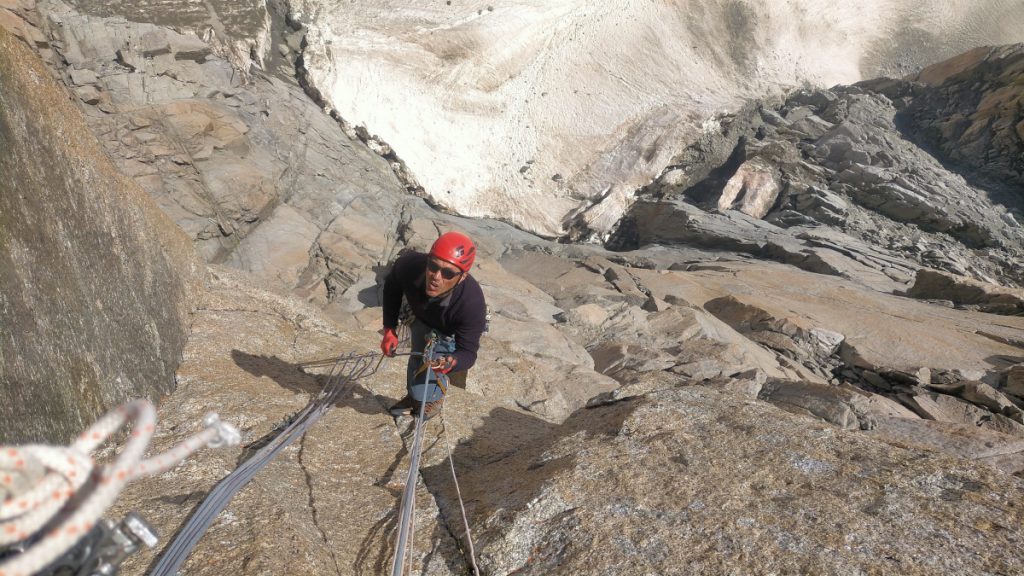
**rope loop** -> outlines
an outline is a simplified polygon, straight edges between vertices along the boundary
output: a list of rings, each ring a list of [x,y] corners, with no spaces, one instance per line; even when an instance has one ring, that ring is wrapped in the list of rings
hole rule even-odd
[[[0,576],[27,576],[51,563],[89,532],[129,481],[166,471],[203,446],[223,446],[239,444],[240,436],[236,428],[220,421],[215,413],[204,419],[204,429],[164,453],[142,460],[155,429],[157,412],[148,400],[140,399],[122,405],[104,415],[66,447],[36,444],[21,446],[0,446],[0,546],[27,540],[45,527],[49,530],[22,552],[0,563]],[[132,424],[126,444],[114,462],[97,467],[91,454],[128,422]]]

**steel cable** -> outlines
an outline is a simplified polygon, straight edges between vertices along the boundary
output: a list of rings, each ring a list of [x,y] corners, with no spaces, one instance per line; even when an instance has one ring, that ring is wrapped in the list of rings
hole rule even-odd
[[[412,548],[411,543],[415,517],[415,488],[418,477],[424,424],[424,415],[429,386],[432,374],[429,362],[433,355],[434,341],[430,340],[422,353],[426,367],[424,392],[415,421],[413,444],[410,454],[411,458],[399,512],[398,535],[396,542],[395,553],[391,572],[392,576],[403,576],[407,557],[410,567],[412,563]],[[406,552],[407,542],[409,550]]]
[[[195,546],[216,518],[239,490],[243,487],[268,463],[282,450],[303,434],[325,414],[339,397],[347,391],[356,379],[372,375],[380,365],[379,361],[371,368],[373,359],[379,357],[379,353],[341,355],[336,360],[324,388],[292,421],[288,427],[216,485],[164,552],[151,572],[150,576],[172,576],[177,572]]]

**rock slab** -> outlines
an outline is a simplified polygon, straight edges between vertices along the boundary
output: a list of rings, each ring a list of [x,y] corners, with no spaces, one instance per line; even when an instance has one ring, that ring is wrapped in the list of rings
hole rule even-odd
[[[3,443],[39,441],[66,442],[108,409],[130,397],[157,396],[170,392],[193,310],[205,273],[187,237],[160,211],[146,193],[114,169],[75,107],[38,57],[5,30],[0,30],[0,318],[0,435]]]

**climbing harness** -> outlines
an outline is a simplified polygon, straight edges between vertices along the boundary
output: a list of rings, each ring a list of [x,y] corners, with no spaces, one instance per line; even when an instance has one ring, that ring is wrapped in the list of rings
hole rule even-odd
[[[454,353],[455,349],[454,337],[443,337],[433,330],[427,335],[423,354],[413,354],[422,357],[422,362],[409,379],[415,382],[422,376],[422,383],[413,383],[409,391],[413,397],[419,396],[426,402],[431,402],[442,399],[447,392],[448,384],[448,376],[433,370],[432,365],[433,361]]]
[[[38,573],[57,560],[55,568],[74,563],[76,575],[114,574],[126,555],[137,550],[140,544],[155,546],[155,536],[140,518],[131,514],[119,525],[99,520],[129,481],[165,472],[203,446],[215,447],[238,444],[240,436],[236,428],[220,421],[216,414],[208,414],[203,423],[205,428],[173,448],[146,460],[141,460],[155,431],[156,411],[148,400],[135,400],[119,407],[102,417],[67,447],[36,445],[0,447],[0,547],[9,547],[0,560],[0,576],[19,576]],[[133,426],[126,444],[114,463],[97,467],[91,454],[129,420]],[[58,561],[70,549],[73,554]],[[74,548],[84,538],[84,544]]]
[[[218,515],[227,505],[236,493],[243,487],[268,463],[281,451],[302,435],[325,414],[343,394],[347,392],[356,379],[372,375],[380,365],[380,360],[374,365],[373,360],[384,357],[378,353],[340,355],[335,361],[325,387],[292,421],[288,427],[216,485],[168,547],[150,574],[152,576],[171,576],[177,573],[191,551]]]

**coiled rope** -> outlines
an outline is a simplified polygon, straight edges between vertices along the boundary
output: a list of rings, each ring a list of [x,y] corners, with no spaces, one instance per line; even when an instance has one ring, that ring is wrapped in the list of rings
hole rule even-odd
[[[46,532],[22,552],[0,563],[0,576],[26,576],[40,570],[55,560],[89,532],[129,481],[167,471],[204,445],[212,447],[237,444],[241,438],[236,428],[220,421],[216,414],[208,414],[203,423],[205,428],[168,451],[142,461],[156,425],[156,411],[148,400],[136,400],[118,407],[99,419],[69,446],[32,445],[0,447],[0,542],[0,546],[25,541],[45,527]],[[96,467],[91,453],[129,420],[133,423],[129,438],[122,452],[112,464]]]
[[[380,359],[374,367],[373,360],[379,358],[379,353],[341,355],[335,361],[324,389],[294,418],[288,427],[216,485],[164,552],[156,565],[150,573],[151,576],[171,576],[177,573],[189,554],[218,515],[223,510],[238,491],[243,487],[268,463],[282,450],[303,434],[320,419],[349,388],[356,379],[374,374],[380,364]]]

